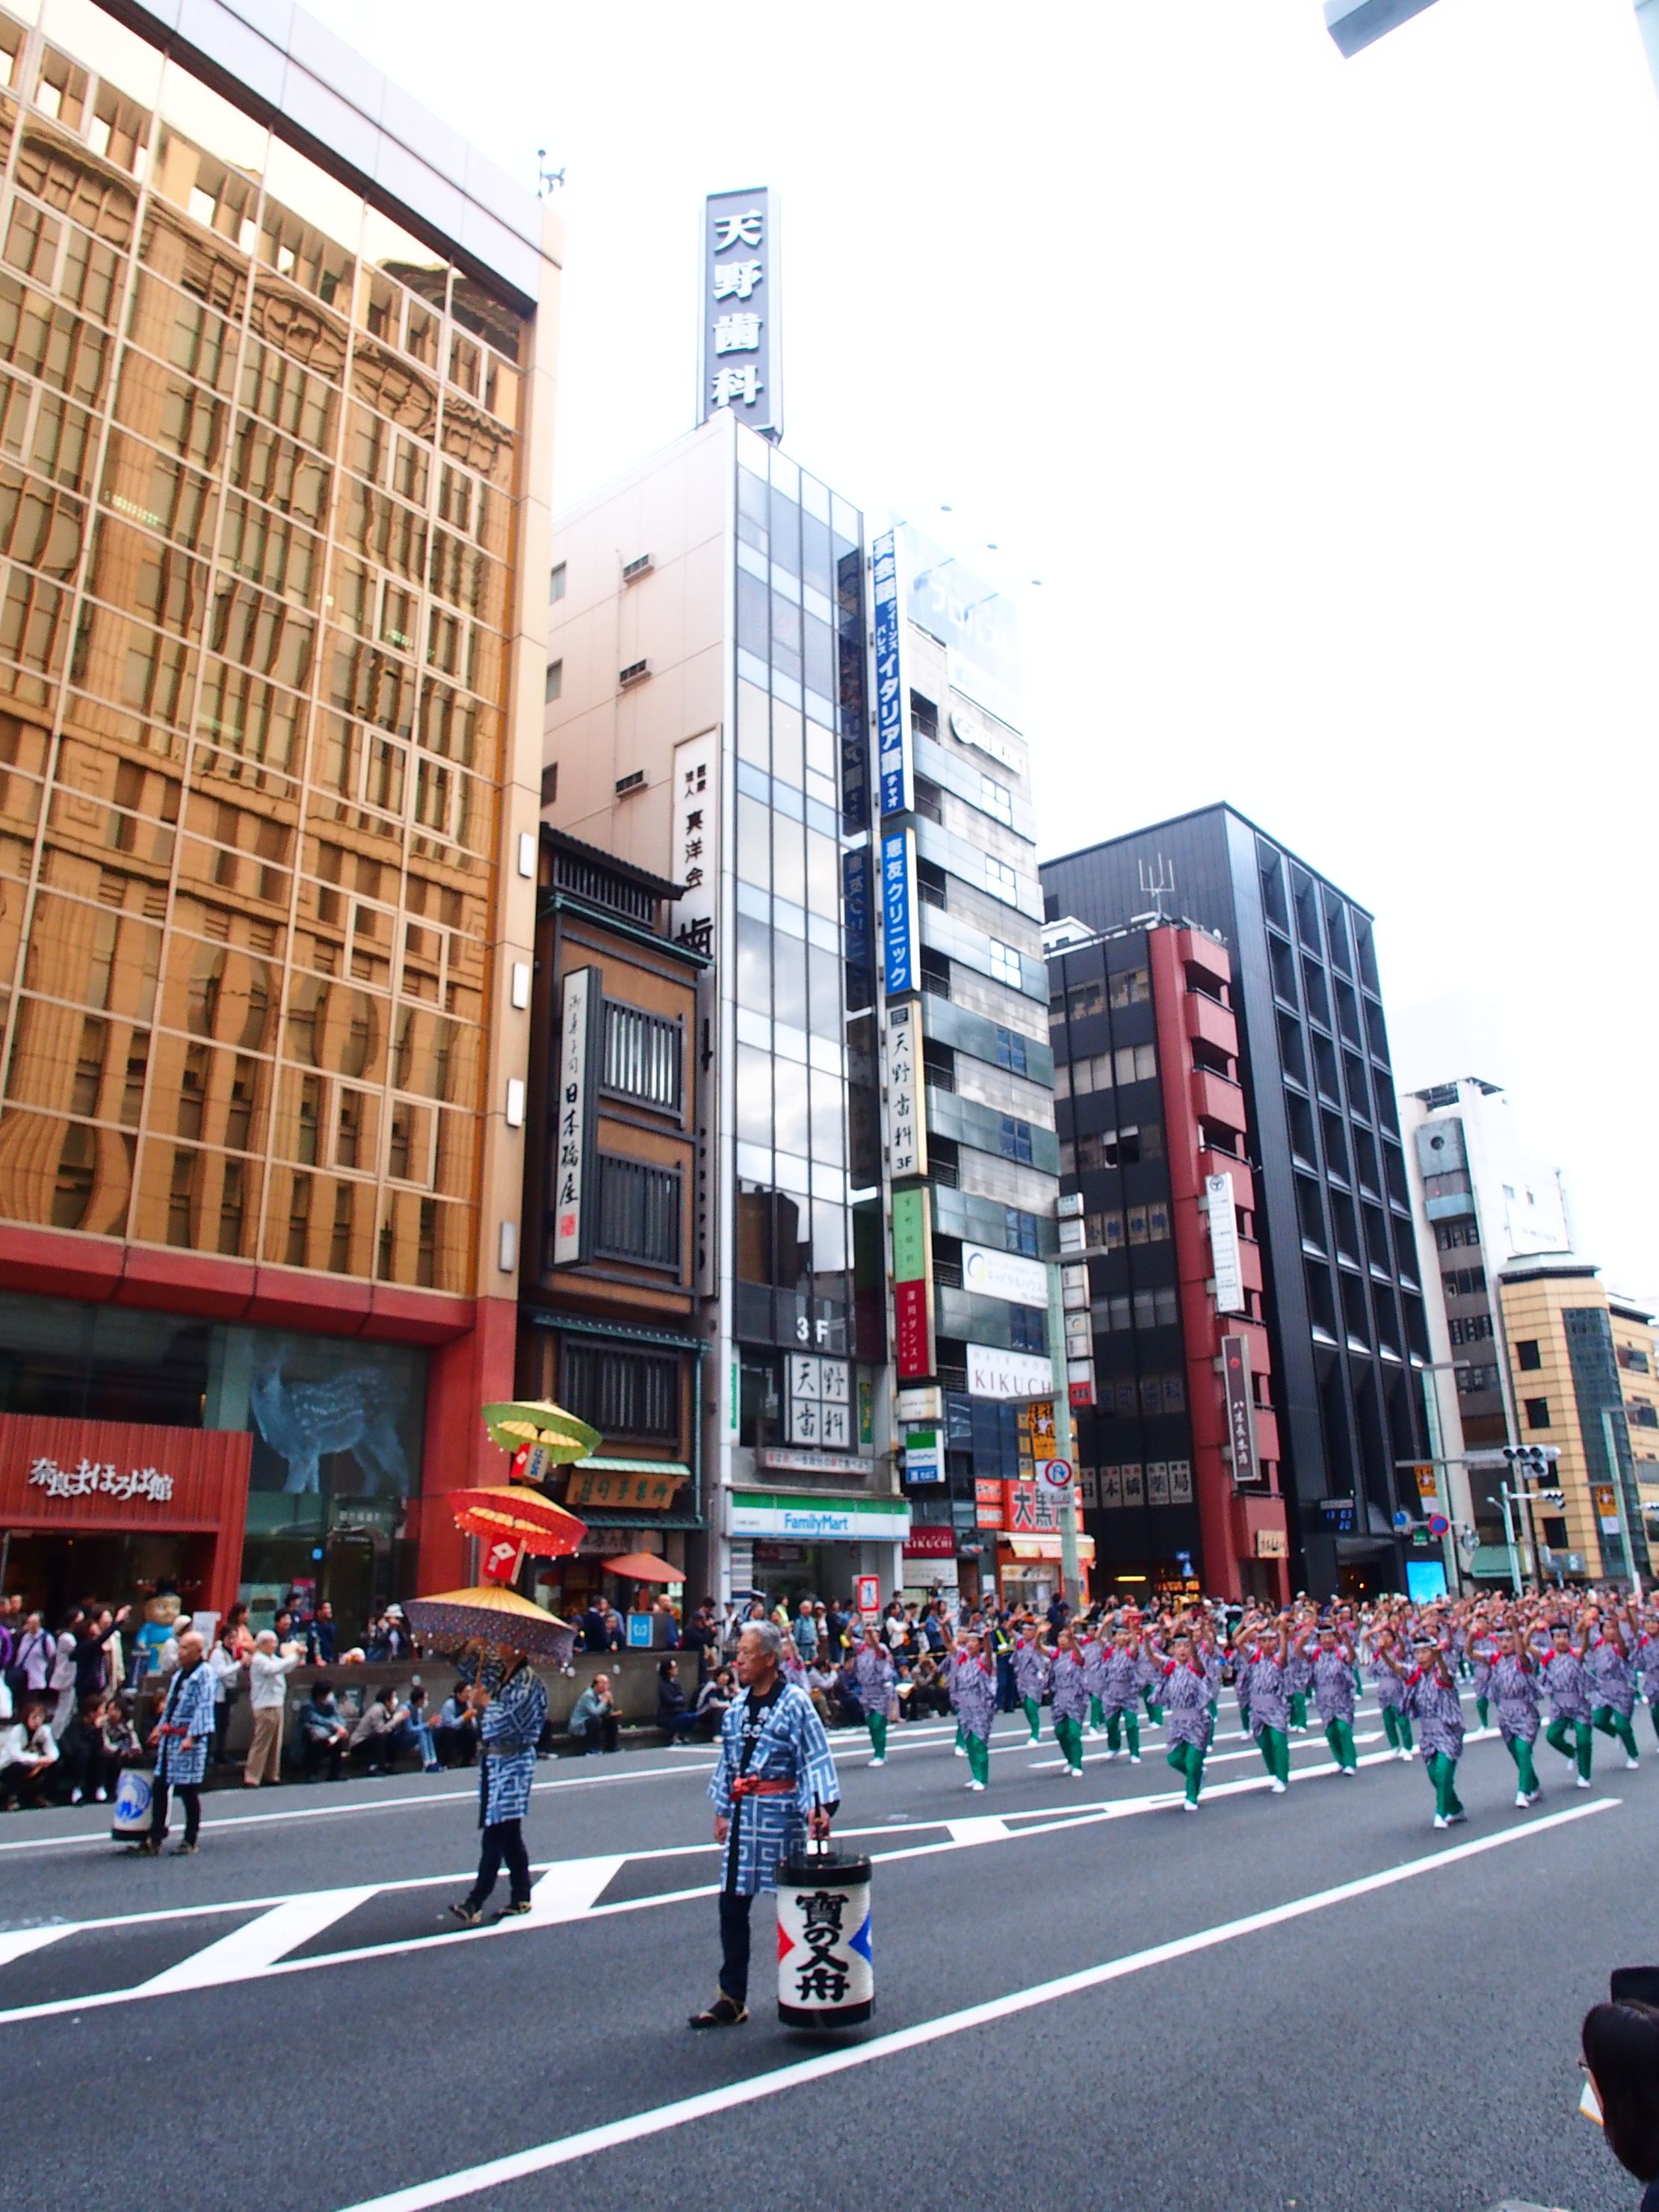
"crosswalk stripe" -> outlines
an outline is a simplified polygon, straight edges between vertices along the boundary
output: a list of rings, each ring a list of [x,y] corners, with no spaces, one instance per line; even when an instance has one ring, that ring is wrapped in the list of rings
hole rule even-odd
[[[378,1886],[369,1885],[331,1890],[290,1899],[262,1914],[137,1986],[132,1993],[136,1996],[161,1996],[247,1979],[259,1973],[377,1894]]]
[[[530,1924],[550,1925],[585,1917],[628,1860],[626,1854],[579,1858],[554,1864],[534,1885],[532,1894],[532,1911],[526,1917]]]
[[[57,1925],[0,1933],[0,1966],[7,1966],[75,1932],[76,1923],[67,1923]]]
[[[966,1818],[948,1821],[945,1825],[951,1839],[957,1844],[973,1844],[1004,1839],[1012,1832],[1003,1820],[995,1817],[986,1816]]]

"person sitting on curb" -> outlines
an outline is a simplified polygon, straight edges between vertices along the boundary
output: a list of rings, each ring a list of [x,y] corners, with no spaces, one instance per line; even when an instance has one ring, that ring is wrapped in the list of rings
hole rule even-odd
[[[578,1698],[570,1717],[570,1734],[583,1744],[584,1756],[599,1753],[613,1753],[618,1750],[619,1722],[608,1675],[599,1673]]]

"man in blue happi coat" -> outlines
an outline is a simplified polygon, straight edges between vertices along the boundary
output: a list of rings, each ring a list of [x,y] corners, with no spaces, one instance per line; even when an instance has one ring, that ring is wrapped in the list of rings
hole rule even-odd
[[[715,1842],[724,1847],[720,1913],[722,1958],[716,1999],[688,2023],[697,2029],[740,2025],[748,2019],[746,1999],[750,1948],[750,1913],[757,1892],[776,1887],[778,1865],[798,1848],[806,1835],[825,1840],[840,1802],[838,1780],[824,1729],[806,1692],[781,1672],[782,1632],[769,1620],[746,1625],[738,1645],[736,1666],[742,1692],[727,1709],[722,1726],[720,1759],[711,1781]]]
[[[155,1751],[149,1834],[135,1847],[140,1855],[157,1855],[166,1833],[169,1793],[176,1793],[185,1810],[184,1838],[174,1847],[177,1854],[196,1853],[200,1824],[200,1793],[214,1723],[214,1677],[204,1662],[203,1638],[196,1631],[188,1630],[178,1638],[179,1663],[149,1741]]]
[[[477,1717],[482,1750],[478,1824],[482,1832],[480,1866],[471,1892],[448,1911],[466,1927],[478,1925],[505,1860],[509,1877],[509,1900],[495,1919],[528,1915],[532,1905],[531,1869],[521,1828],[532,1789],[538,1746],[548,1717],[545,1689],[523,1652],[501,1651],[490,1657],[471,1646],[457,1661],[457,1672],[468,1686],[468,1701]]]

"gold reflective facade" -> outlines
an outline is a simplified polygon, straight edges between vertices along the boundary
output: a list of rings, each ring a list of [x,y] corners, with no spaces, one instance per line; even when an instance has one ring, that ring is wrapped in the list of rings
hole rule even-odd
[[[3,16],[0,24],[0,1221],[473,1295],[501,811],[527,325],[475,282],[159,52],[88,9],[88,44],[72,55]]]

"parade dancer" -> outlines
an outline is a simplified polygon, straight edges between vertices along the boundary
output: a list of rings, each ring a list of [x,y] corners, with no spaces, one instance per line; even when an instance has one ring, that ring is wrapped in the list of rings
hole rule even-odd
[[[1040,1741],[1041,1703],[1049,1680],[1050,1662],[1039,1628],[1030,1623],[1014,1644],[1013,1663],[1016,1687],[1030,1729],[1029,1743],[1035,1747]]]
[[[1648,1701],[1656,1737],[1659,1739],[1659,1638],[1650,1626],[1638,1638],[1635,1662],[1642,1693]],[[1656,1617],[1649,1614],[1650,1623]]]
[[[1312,1656],[1304,1649],[1303,1638],[1293,1631],[1285,1670],[1285,1684],[1288,1693],[1289,1714],[1287,1733],[1306,1734],[1308,1730],[1309,1692],[1313,1680]],[[1310,1635],[1312,1632],[1310,1626],[1304,1632]]]
[[[951,1669],[950,1694],[970,1769],[968,1790],[982,1792],[988,1779],[988,1748],[997,1701],[995,1667],[985,1651],[984,1639],[972,1632],[963,1638]]]
[[[481,1859],[474,1885],[465,1898],[448,1909],[464,1926],[477,1926],[504,1862],[509,1876],[509,1900],[495,1917],[522,1917],[531,1911],[530,1865],[522,1828],[532,1788],[537,1748],[548,1718],[545,1689],[524,1653],[508,1650],[487,1661],[480,1650],[457,1660],[458,1672],[468,1685],[466,1701],[477,1717],[481,1756],[478,1826],[482,1832]]]
[[[1542,1678],[1550,1697],[1552,1716],[1545,1738],[1562,1755],[1576,1761],[1577,1787],[1587,1790],[1591,1786],[1593,1746],[1589,1678],[1581,1650],[1574,1646],[1566,1623],[1552,1624],[1550,1650],[1542,1663]]]
[[[1085,1732],[1090,1739],[1106,1732],[1103,1698],[1105,1662],[1111,1649],[1104,1620],[1097,1623],[1093,1635],[1085,1639],[1082,1645],[1085,1661],[1085,1682],[1089,1695],[1089,1718]]]
[[[1060,1630],[1052,1674],[1053,1724],[1055,1739],[1065,1757],[1068,1778],[1083,1778],[1082,1724],[1087,1708],[1086,1660],[1069,1625]]]
[[[1462,1753],[1464,1729],[1462,1705],[1456,1686],[1437,1639],[1420,1633],[1417,1640],[1415,1668],[1407,1675],[1401,1673],[1406,1711],[1420,1724],[1425,1771],[1436,1791],[1435,1830],[1443,1830],[1468,1818],[1455,1788],[1455,1768]]]
[[[1169,1656],[1161,1667],[1158,1700],[1165,1715],[1166,1763],[1182,1775],[1185,1786],[1182,1810],[1194,1814],[1198,1809],[1204,1764],[1212,1737],[1210,1679],[1203,1657],[1206,1648],[1183,1628],[1172,1636]]]
[[[1138,1685],[1148,1722],[1156,1726],[1163,1721],[1163,1712],[1154,1692],[1161,1685],[1165,1654],[1159,1648],[1151,1626],[1143,1626],[1139,1643],[1137,1668]]]
[[[1395,1663],[1396,1650],[1394,1632],[1385,1626],[1375,1631],[1375,1650],[1369,1668],[1376,1692],[1388,1743],[1401,1760],[1409,1762],[1415,1757],[1415,1747],[1410,1714],[1406,1706],[1401,1668]]]
[[[881,1638],[879,1626],[874,1622],[865,1625],[862,1645],[855,1657],[853,1671],[860,1705],[865,1714],[873,1754],[869,1763],[872,1769],[884,1765],[888,1722],[896,1717],[896,1668]]]
[[[1101,1698],[1108,1740],[1107,1760],[1115,1760],[1120,1754],[1121,1735],[1127,1732],[1129,1762],[1140,1764],[1139,1719],[1136,1709],[1139,1669],[1139,1637],[1127,1625],[1120,1624],[1114,1632],[1111,1647],[1103,1653],[1101,1662]]]
[[[733,1699],[723,1719],[719,1760],[708,1789],[715,1808],[714,1839],[725,1850],[719,1913],[722,1954],[716,1998],[687,2023],[696,2030],[738,2026],[749,2019],[746,2003],[753,1899],[760,1889],[775,1889],[778,1864],[793,1855],[806,1835],[827,1840],[832,1816],[839,1808],[839,1782],[823,1724],[805,1692],[783,1678],[780,1667],[781,1637],[775,1623],[756,1620],[745,1625],[738,1642],[735,1664],[742,1694]]]
[[[1287,1680],[1290,1635],[1288,1620],[1283,1616],[1273,1626],[1260,1620],[1240,1626],[1239,1637],[1250,1638],[1246,1654],[1250,1670],[1250,1709],[1253,1733],[1269,1774],[1272,1794],[1285,1794],[1289,1780],[1289,1692]]]
[[[1635,1632],[1615,1606],[1604,1619],[1599,1607],[1589,1607],[1583,1615],[1587,1644],[1585,1659],[1594,1692],[1593,1728],[1607,1735],[1616,1737],[1626,1751],[1627,1768],[1635,1770],[1640,1765],[1632,1724],[1636,1688],[1632,1655]]]
[[[1316,1642],[1304,1638],[1302,1654],[1308,1668],[1316,1710],[1340,1774],[1350,1778],[1358,1773],[1352,1723],[1355,1711],[1353,1652],[1351,1644],[1329,1626],[1319,1630]]]
[[[1518,1786],[1516,1805],[1523,1809],[1538,1801],[1541,1792],[1532,1753],[1540,1728],[1539,1703],[1540,1692],[1538,1666],[1514,1626],[1509,1626],[1498,1632],[1496,1649],[1486,1655],[1488,1695],[1496,1704],[1498,1730],[1516,1766]],[[1476,1656],[1475,1638],[1472,1632],[1468,1647],[1472,1660]]]
[[[193,1855],[198,1851],[200,1820],[200,1794],[214,1723],[214,1675],[204,1662],[204,1638],[191,1629],[178,1638],[179,1664],[171,1681],[161,1716],[149,1739],[156,1750],[149,1833],[133,1848],[138,1856],[159,1855],[166,1832],[169,1793],[175,1790],[185,1808],[185,1826],[182,1840],[174,1846],[174,1855]]]

